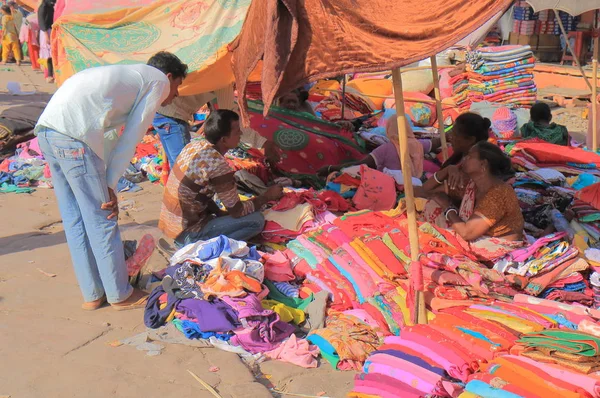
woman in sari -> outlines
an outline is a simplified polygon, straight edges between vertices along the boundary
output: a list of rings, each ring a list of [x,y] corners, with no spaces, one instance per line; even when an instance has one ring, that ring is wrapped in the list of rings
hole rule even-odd
[[[443,193],[434,194],[434,200],[443,210],[443,217],[451,229],[467,243],[467,249],[473,252],[482,260],[492,261],[522,245],[524,221],[516,194],[511,186],[505,182],[506,177],[513,173],[511,161],[496,145],[486,142],[480,142],[473,146],[461,164],[461,169],[469,179],[465,188],[460,208],[455,207],[450,195]],[[445,182],[442,178],[440,185]]]

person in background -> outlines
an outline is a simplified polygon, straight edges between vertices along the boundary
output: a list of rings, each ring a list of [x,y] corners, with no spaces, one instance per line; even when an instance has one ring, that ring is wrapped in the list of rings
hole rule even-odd
[[[19,30],[18,30],[13,16],[12,15],[10,7],[5,5],[0,8],[2,15],[2,55],[2,60],[1,64],[5,65],[11,52],[15,58],[17,66],[20,66],[22,57],[21,54],[21,50],[19,44]]]
[[[39,53],[40,49],[39,44],[39,27],[36,13],[30,13],[24,20],[19,35],[20,42],[27,44],[29,56],[31,63],[32,70],[40,70],[39,57]]]
[[[6,4],[10,7],[11,13],[12,17],[13,16],[15,23],[18,32],[20,32],[23,22],[24,16],[20,8],[17,4],[16,2],[12,1]]]
[[[395,116],[389,118],[386,125],[386,134],[390,142],[379,146],[363,159],[338,165],[325,166],[318,170],[318,174],[322,176],[326,176],[333,172],[339,171],[344,168],[356,165],[364,165],[382,172],[386,168],[392,170],[401,170],[401,163],[399,155],[399,146],[397,118]],[[417,178],[421,178],[423,171],[424,154],[422,145],[415,137],[411,125],[409,116],[406,117],[407,134],[412,176]]]
[[[545,103],[539,102],[534,104],[530,110],[530,121],[521,127],[521,134],[523,138],[538,138],[553,144],[562,145],[568,145],[569,137],[567,127],[555,123],[551,123],[552,117],[551,108]]]
[[[193,119],[194,115],[201,107],[212,99],[215,95],[210,93],[188,96],[182,96],[175,99],[172,104],[160,108],[154,118],[152,124],[159,137],[165,151],[170,166],[173,167],[177,158],[183,149],[191,140],[190,126],[189,122]],[[264,148],[266,157],[273,165],[280,161],[279,155],[273,142],[262,138],[253,130],[249,129],[243,129],[242,141],[257,149]]]
[[[204,140],[194,140],[183,149],[174,166],[164,192],[159,223],[159,227],[167,237],[174,239],[177,247],[223,235],[233,239],[246,241],[261,233],[264,227],[265,220],[259,209],[268,202],[278,200],[282,195],[282,187],[278,185],[271,186],[263,195],[247,201],[241,201],[238,195],[233,170],[228,164],[224,156],[227,151],[238,147],[242,133],[240,127],[238,114],[230,110],[214,110],[204,124]],[[221,211],[213,199],[215,195],[226,208],[227,212]]]
[[[50,168],[54,187],[77,279],[84,298],[83,310],[98,310],[107,300],[117,311],[143,307],[146,294],[130,286],[118,224],[118,201],[115,191],[119,179],[123,174],[158,108],[169,103],[178,96],[178,89],[187,73],[187,66],[171,53],[159,52],[150,58],[147,64],[103,66],[84,70],[67,79],[52,97],[35,128],[41,150]],[[124,126],[121,136],[108,136],[107,131],[118,130]]]
[[[38,9],[38,23],[40,31],[39,38],[40,53],[39,56],[42,61],[41,63],[45,78],[48,83],[54,83],[54,74],[51,50],[51,34],[54,17],[54,8],[57,0],[41,0]]]
[[[279,106],[286,109],[297,112],[309,114],[315,117],[315,113],[312,107],[308,102],[308,92],[300,89],[296,89],[291,92],[284,95],[279,98]]]

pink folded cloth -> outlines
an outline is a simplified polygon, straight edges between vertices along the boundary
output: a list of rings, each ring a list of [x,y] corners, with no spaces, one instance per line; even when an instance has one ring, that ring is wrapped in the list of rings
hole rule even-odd
[[[293,334],[289,338],[276,348],[265,353],[267,357],[291,363],[306,368],[316,368],[318,364],[316,359],[320,352],[318,347],[310,344],[307,340],[299,339]]]

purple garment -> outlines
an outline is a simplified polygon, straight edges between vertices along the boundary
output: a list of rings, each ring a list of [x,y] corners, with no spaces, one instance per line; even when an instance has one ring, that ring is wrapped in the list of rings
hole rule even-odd
[[[230,306],[218,299],[213,301],[209,301],[198,299],[183,299],[176,305],[176,310],[183,313],[188,317],[196,320],[203,332],[229,332],[241,326],[236,313]]]
[[[382,171],[386,168],[393,170],[401,170],[401,165],[398,153],[394,144],[390,142],[385,144],[381,145],[372,151],[370,155],[374,160],[376,164],[378,171]]]
[[[230,342],[234,345],[240,346],[247,351],[253,353],[260,353],[272,350],[277,347],[294,332],[295,327],[280,320],[279,316],[271,310],[266,310],[262,307],[261,303],[256,294],[248,294],[247,296],[234,298],[229,296],[223,297],[224,301],[235,310],[244,327],[243,329],[235,330],[235,335],[231,338]]]

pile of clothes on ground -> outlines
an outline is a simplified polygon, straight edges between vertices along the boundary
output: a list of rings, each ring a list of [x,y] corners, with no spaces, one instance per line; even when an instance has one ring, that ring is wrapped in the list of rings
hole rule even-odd
[[[36,137],[31,140],[18,144],[14,155],[6,158],[0,163],[0,193],[30,193],[34,191],[36,187],[43,188],[52,188],[51,175],[49,167],[43,156]]]
[[[133,182],[140,178],[144,178],[139,176],[144,173],[151,182],[160,182],[164,184],[170,170],[166,158],[162,145],[157,135],[153,134],[146,134],[143,138],[141,143],[137,145],[135,154],[131,162],[133,168],[130,167],[123,177]]]
[[[246,355],[261,354],[305,367],[316,367],[318,351],[305,340],[296,336],[308,333],[322,326],[327,300],[327,295],[301,294],[299,287],[291,283],[295,278],[292,272],[292,265],[287,253],[281,252],[270,255],[260,252],[244,243],[221,236],[207,241],[185,246],[173,255],[170,266],[162,272],[162,283],[153,290],[145,310],[145,324],[152,329],[163,327],[169,322],[189,339],[204,340],[216,347]]]
[[[537,89],[533,77],[533,70],[535,66],[535,59],[529,46],[516,46],[487,47],[468,52],[466,56],[467,63],[465,72],[454,75],[450,81],[453,91],[453,102],[462,110],[468,110],[472,103],[485,101],[510,105],[517,107],[529,107],[536,102]]]

